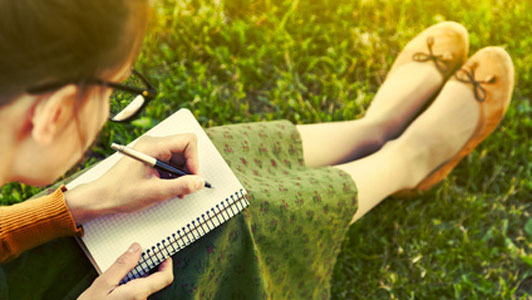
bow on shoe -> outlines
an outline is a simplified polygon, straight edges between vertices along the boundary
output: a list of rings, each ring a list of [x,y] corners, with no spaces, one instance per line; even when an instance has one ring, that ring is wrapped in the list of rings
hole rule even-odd
[[[449,69],[448,61],[452,58],[452,53],[448,52],[442,55],[435,55],[433,52],[432,47],[434,44],[434,39],[431,35],[427,39],[427,45],[429,53],[418,52],[413,54],[413,60],[419,62],[425,62],[431,60],[433,61],[437,69],[444,75],[446,74]]]
[[[480,102],[484,102],[487,94],[485,89],[482,86],[482,84],[493,84],[496,80],[495,76],[491,75],[485,80],[480,81],[475,79],[475,73],[476,63],[471,68],[471,72],[469,72],[465,69],[461,69],[456,72],[455,77],[458,81],[469,84],[472,84],[475,98]]]

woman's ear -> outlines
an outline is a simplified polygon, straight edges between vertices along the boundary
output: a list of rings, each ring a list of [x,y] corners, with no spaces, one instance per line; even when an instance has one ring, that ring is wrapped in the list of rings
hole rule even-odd
[[[74,107],[77,99],[79,90],[77,86],[73,84],[69,84],[57,90],[39,98],[38,102],[34,108],[33,114],[31,118],[32,125],[32,138],[38,143],[44,145],[49,145],[64,127],[75,118],[75,111]]]

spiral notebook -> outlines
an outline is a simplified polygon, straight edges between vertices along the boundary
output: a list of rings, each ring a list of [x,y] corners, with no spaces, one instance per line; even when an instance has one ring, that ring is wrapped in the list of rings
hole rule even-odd
[[[85,234],[78,241],[99,273],[106,270],[133,242],[139,242],[143,250],[141,258],[137,266],[123,279],[122,283],[143,276],[167,258],[173,255],[236,215],[249,205],[245,197],[246,192],[220,154],[189,110],[181,109],[147,132],[146,135],[157,136],[165,136],[182,133],[195,133],[198,139],[198,151],[201,175],[213,185],[212,189],[205,188],[195,193],[187,195],[182,199],[176,198],[163,202],[144,210],[132,213],[111,215],[93,220],[83,225]],[[80,184],[90,182],[101,176],[115,164],[123,155],[115,153],[67,185],[70,190]]]

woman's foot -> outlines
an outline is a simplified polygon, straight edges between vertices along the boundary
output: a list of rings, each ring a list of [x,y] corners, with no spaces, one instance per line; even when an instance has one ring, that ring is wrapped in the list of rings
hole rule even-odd
[[[356,184],[358,192],[358,209],[351,222],[352,223],[359,219],[370,210],[388,196],[399,191],[408,192],[426,190],[444,178],[464,156],[471,152],[475,146],[494,130],[502,118],[509,104],[513,87],[514,70],[509,55],[501,48],[489,47],[478,51],[457,74],[457,78],[449,80],[431,106],[412,123],[401,137],[388,143],[379,151],[371,155],[352,162],[335,166],[349,174]]]
[[[417,113],[438,91],[448,76],[465,61],[469,48],[467,31],[462,25],[452,22],[443,22],[428,28],[411,41],[406,46],[396,59],[387,78],[379,89],[364,118],[345,122],[332,122],[316,124],[301,125],[297,127],[301,137],[306,166],[317,167],[338,164],[356,160],[373,153],[380,149],[386,142],[398,136]]]
[[[448,77],[465,62],[469,48],[467,30],[460,24],[453,22],[443,22],[428,28],[408,43],[396,59],[384,83],[379,89],[364,118],[375,120],[382,125],[386,141],[398,136],[421,109],[439,90]]]
[[[467,32],[463,26],[452,22],[444,22],[428,28],[411,41],[397,58],[386,80],[379,90],[364,118],[345,122],[331,122],[296,126],[302,139],[303,151],[306,165],[314,167],[338,164],[356,160],[373,153],[380,149],[386,142],[398,136],[421,108],[440,88],[446,78],[457,68],[461,66],[467,55],[468,47],[468,37]]]
[[[417,118],[397,141],[398,147],[402,149],[401,153],[410,156],[411,162],[409,169],[409,182],[404,186],[408,189],[413,187],[418,191],[427,190],[447,176],[463,157],[467,155],[484,139],[495,129],[502,119],[511,99],[514,80],[514,71],[511,59],[507,52],[501,48],[495,47],[489,47],[480,50],[468,60],[466,64],[447,82],[438,96],[427,110]]]

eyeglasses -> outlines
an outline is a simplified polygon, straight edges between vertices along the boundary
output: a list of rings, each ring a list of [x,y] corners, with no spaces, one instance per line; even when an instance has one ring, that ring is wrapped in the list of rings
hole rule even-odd
[[[114,122],[126,122],[137,116],[140,111],[144,108],[146,104],[157,96],[156,90],[152,83],[144,76],[135,70],[132,70],[132,74],[125,84],[110,82],[98,79],[91,79],[81,82],[84,84],[92,84],[105,86],[113,88],[114,91],[111,97],[111,111],[110,120]],[[27,89],[27,92],[31,94],[37,94],[54,90],[74,82],[57,82],[55,83],[47,84],[34,87]]]

